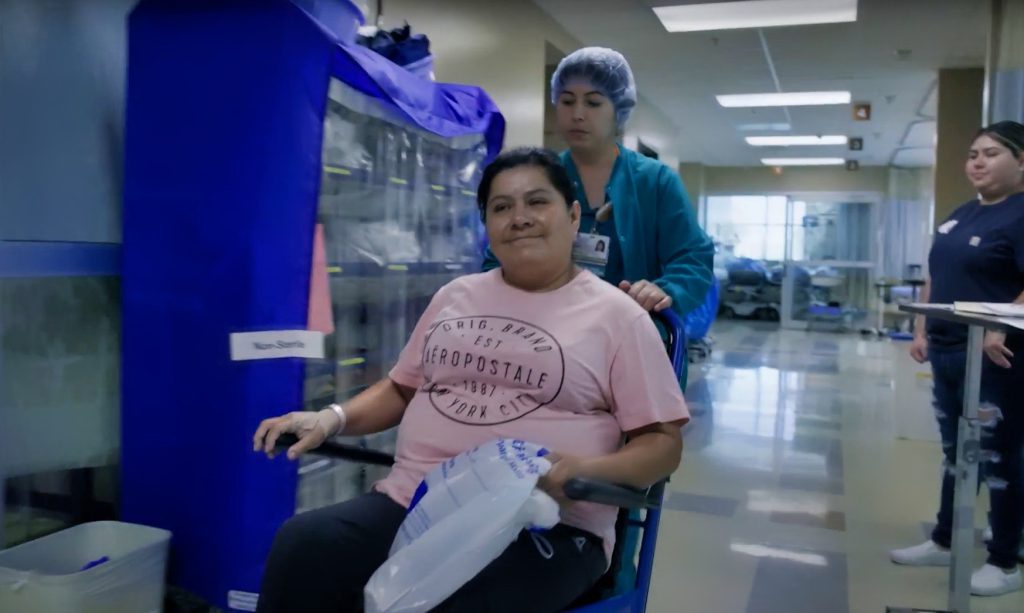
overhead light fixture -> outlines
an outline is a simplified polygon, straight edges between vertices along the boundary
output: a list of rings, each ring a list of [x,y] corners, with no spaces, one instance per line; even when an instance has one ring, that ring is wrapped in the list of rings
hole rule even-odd
[[[744,0],[732,2],[720,2],[654,7],[653,10],[668,32],[685,32],[836,23],[857,21],[857,0]]]
[[[803,146],[826,145],[846,145],[848,141],[847,135],[835,135],[813,136],[807,136],[749,136],[745,138],[746,142],[752,146]]]
[[[741,124],[737,126],[737,130],[746,132],[755,131],[759,132],[766,131],[788,131],[791,129],[791,125],[786,122],[781,122],[779,123],[755,123]]]
[[[797,158],[761,158],[762,165],[771,166],[843,166],[846,162],[845,158],[831,157],[817,157]]]
[[[852,94],[848,91],[818,91],[816,92],[800,92],[717,95],[716,99],[721,106],[728,108],[801,106],[850,104]]]

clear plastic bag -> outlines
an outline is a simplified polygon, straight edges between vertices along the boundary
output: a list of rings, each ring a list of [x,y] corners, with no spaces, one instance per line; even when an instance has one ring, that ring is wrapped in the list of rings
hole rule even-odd
[[[428,474],[419,488],[392,547],[390,557],[372,576],[365,589],[366,611],[370,613],[409,613],[427,611],[445,600],[501,554],[525,528],[546,529],[559,523],[558,507],[554,500],[536,488],[537,480],[550,469],[550,463],[542,457],[548,453],[541,447],[520,440],[501,439],[477,447],[442,464]]]

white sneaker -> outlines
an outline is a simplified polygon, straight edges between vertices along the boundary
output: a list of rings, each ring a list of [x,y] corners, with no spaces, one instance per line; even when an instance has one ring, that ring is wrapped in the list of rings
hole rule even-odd
[[[950,550],[940,548],[934,541],[929,540],[918,545],[902,549],[892,550],[889,555],[893,563],[904,565],[913,566],[949,566],[951,558]]]
[[[1016,568],[1012,573],[1007,573],[1002,569],[993,565],[986,564],[973,573],[971,579],[971,588],[972,594],[980,596],[996,596],[1019,590],[1024,584],[1024,579],[1020,570]]]

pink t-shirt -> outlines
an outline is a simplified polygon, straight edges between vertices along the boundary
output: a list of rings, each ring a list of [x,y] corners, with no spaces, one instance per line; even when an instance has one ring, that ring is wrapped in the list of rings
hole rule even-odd
[[[565,286],[547,293],[532,293],[506,285],[499,268],[489,272],[458,278],[437,291],[389,375],[394,382],[417,390],[399,425],[395,466],[375,488],[406,507],[425,473],[441,462],[482,443],[499,438],[517,438],[540,444],[555,452],[584,457],[607,455],[621,448],[624,432],[655,423],[689,419],[689,413],[659,334],[648,314],[622,291],[584,270]],[[562,512],[562,522],[586,530],[602,538],[610,559],[617,508],[581,502]]]

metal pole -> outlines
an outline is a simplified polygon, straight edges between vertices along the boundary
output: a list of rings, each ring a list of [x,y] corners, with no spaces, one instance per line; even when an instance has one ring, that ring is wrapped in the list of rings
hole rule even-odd
[[[988,35],[986,47],[985,72],[983,91],[983,108],[982,125],[987,125],[993,122],[993,115],[994,99],[998,94],[995,87],[995,76],[1000,64],[999,51],[1002,34],[1003,0],[990,0],[989,5]]]
[[[949,609],[957,613],[970,613],[971,588],[970,581],[973,565],[974,533],[974,510],[977,496],[978,468],[981,453],[978,414],[985,327],[970,324],[966,362],[963,413],[959,421],[957,449],[955,472],[955,495],[953,521],[952,553],[949,574]]]

